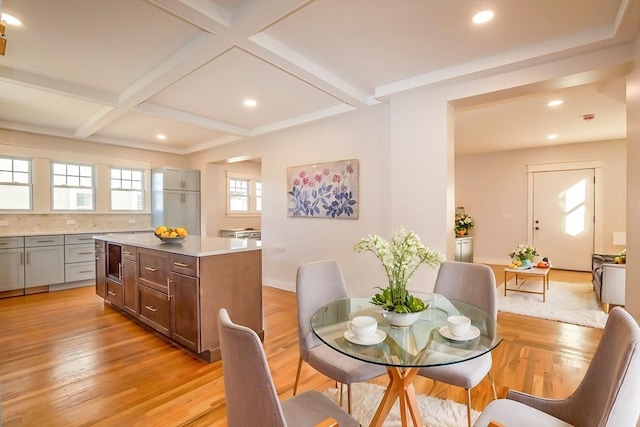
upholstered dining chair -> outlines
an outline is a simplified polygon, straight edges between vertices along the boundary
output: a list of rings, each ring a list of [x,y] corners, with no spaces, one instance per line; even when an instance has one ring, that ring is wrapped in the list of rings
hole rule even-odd
[[[309,391],[281,402],[273,382],[263,347],[258,336],[252,329],[232,322],[226,309],[222,308],[219,312],[219,330],[227,415],[227,425],[237,427],[248,427],[259,426],[282,427],[333,426],[350,427],[361,425],[328,397],[316,391]]]
[[[444,261],[439,269],[434,288],[434,293],[440,294],[451,300],[461,301],[479,308],[497,320],[496,286],[495,275],[491,268],[482,264],[452,261]],[[491,383],[494,399],[497,398],[495,385],[491,375],[492,359],[491,352],[477,358],[464,362],[448,365],[423,368],[419,369],[419,375],[452,385],[465,388],[467,393],[467,415],[468,425],[471,426],[471,389],[480,383],[487,375]],[[496,331],[489,329],[489,335]]]
[[[302,264],[297,270],[296,285],[296,293],[298,310],[299,346],[300,355],[293,394],[297,394],[303,362],[305,361],[320,373],[340,383],[340,405],[342,405],[342,384],[347,384],[347,411],[351,414],[351,384],[366,381],[387,374],[387,370],[384,366],[363,362],[337,352],[326,345],[312,332],[310,321],[312,315],[320,308],[330,302],[347,297],[346,284],[339,263],[333,259]]]
[[[608,427],[637,426],[640,414],[640,328],[632,316],[621,307],[615,307],[610,313],[600,342],[584,377],[574,393],[564,399],[548,399],[510,390],[505,399],[495,400],[489,404],[474,423],[474,427],[487,427],[492,421],[495,425],[524,427],[537,426],[555,426]]]

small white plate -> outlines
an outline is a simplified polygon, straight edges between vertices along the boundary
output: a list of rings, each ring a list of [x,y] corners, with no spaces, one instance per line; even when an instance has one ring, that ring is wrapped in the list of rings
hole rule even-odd
[[[460,336],[454,336],[449,330],[448,326],[444,326],[439,329],[440,334],[444,337],[451,340],[456,341],[468,341],[478,337],[480,335],[480,331],[476,326],[471,325],[469,330],[466,335]]]
[[[353,343],[360,345],[372,345],[377,344],[383,341],[386,337],[386,333],[381,330],[377,330],[371,340],[361,340],[355,337],[355,335],[350,331],[348,330],[344,332],[344,338]]]

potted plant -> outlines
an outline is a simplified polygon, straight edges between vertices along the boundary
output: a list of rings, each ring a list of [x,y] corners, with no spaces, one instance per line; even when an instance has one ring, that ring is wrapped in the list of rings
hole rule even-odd
[[[457,236],[462,236],[468,233],[475,225],[472,219],[468,214],[464,213],[456,213],[455,218],[454,230]]]
[[[418,235],[411,231],[407,232],[402,225],[393,236],[390,243],[378,235],[369,235],[353,246],[356,253],[371,251],[381,262],[387,275],[388,283],[386,288],[378,287],[381,291],[372,297],[371,303],[380,306],[384,309],[383,314],[393,325],[393,318],[398,317],[389,314],[394,313],[403,315],[417,312],[417,316],[408,316],[415,319],[410,324],[419,317],[419,313],[426,308],[423,300],[412,295],[407,289],[408,281],[422,264],[427,264],[434,268],[438,267],[445,259],[443,254],[436,250],[425,247]],[[398,324],[399,320],[395,326],[409,326]],[[405,319],[405,322],[410,322],[410,319]]]
[[[511,259],[514,260],[514,264],[519,267],[528,268],[532,266],[534,257],[539,255],[535,247],[528,245],[520,244],[512,253],[508,254]]]

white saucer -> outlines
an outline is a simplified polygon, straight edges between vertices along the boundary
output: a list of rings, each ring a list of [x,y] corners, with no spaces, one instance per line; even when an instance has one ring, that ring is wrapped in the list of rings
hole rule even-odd
[[[455,341],[468,341],[478,337],[480,335],[480,331],[476,326],[471,325],[469,330],[466,335],[460,336],[454,336],[449,330],[448,326],[444,326],[439,329],[440,334],[446,338]]]
[[[374,336],[369,340],[361,340],[355,337],[355,335],[350,331],[348,330],[344,332],[344,338],[353,343],[361,345],[372,345],[377,344],[383,341],[386,337],[386,333],[381,330],[377,330]]]

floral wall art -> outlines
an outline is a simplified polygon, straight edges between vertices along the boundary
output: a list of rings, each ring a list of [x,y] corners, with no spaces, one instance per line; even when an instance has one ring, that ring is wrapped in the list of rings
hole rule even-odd
[[[357,159],[351,159],[324,163],[299,166],[287,168],[288,208],[288,217],[296,217],[337,218],[358,219],[358,172],[359,164]]]

